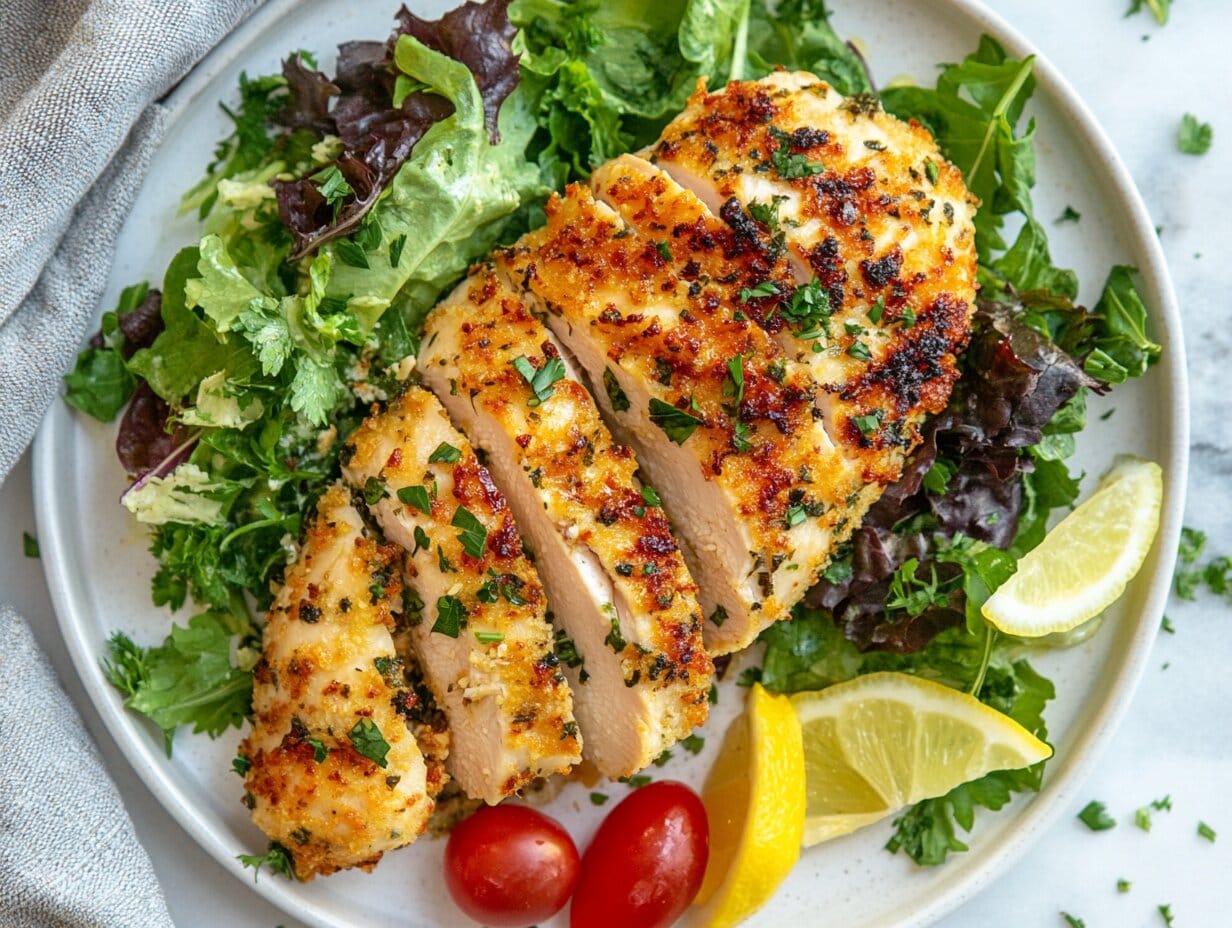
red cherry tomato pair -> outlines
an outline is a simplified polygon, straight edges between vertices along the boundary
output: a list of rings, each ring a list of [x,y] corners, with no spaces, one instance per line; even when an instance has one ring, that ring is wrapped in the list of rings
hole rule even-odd
[[[530,808],[515,806],[484,807],[462,822],[452,832],[445,851],[445,883],[456,904],[469,916],[488,925],[519,928],[550,918],[572,897],[570,928],[662,928],[674,922],[692,901],[701,885],[708,856],[708,827],[704,807],[695,792],[679,782],[663,781],[638,789],[617,805],[602,823],[581,861],[571,837],[556,821]]]

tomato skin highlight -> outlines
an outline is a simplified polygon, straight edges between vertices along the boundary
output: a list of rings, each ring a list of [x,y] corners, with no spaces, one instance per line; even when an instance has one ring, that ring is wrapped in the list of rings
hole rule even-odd
[[[528,807],[509,805],[483,807],[454,827],[448,840],[444,857],[445,884],[453,901],[468,917],[494,928],[522,928],[547,919],[564,907],[573,891],[579,870],[579,854],[571,837],[557,821]]]
[[[685,785],[674,781],[659,781],[636,790],[615,807],[600,826],[584,854],[570,913],[570,928],[663,928],[672,924],[692,902],[701,885],[709,854],[709,830],[705,809],[698,795]]]

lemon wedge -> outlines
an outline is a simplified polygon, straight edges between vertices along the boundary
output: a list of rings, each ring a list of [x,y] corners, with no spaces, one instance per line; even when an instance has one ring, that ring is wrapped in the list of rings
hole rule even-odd
[[[800,851],[805,805],[805,776],[800,724],[788,697],[772,695],[755,684],[748,695],[745,713],[734,720],[728,730],[718,759],[708,775],[702,794],[710,829],[710,855],[702,887],[684,922],[688,925],[722,928],[738,924],[766,903],[797,861]]]
[[[883,672],[866,675],[814,692],[797,693],[791,700],[801,725],[807,785],[807,806],[803,843],[810,846],[854,831],[924,799],[943,795],[958,785],[996,770],[1026,767],[1051,756],[1051,748],[1016,722],[963,692],[907,674]]]
[[[981,610],[988,622],[1005,633],[1023,637],[1037,637],[1071,630],[1096,616],[1115,601],[1142,566],[1159,526],[1162,498],[1162,471],[1156,463],[1125,456],[1103,477],[1094,494],[1058,523],[1038,546],[1018,561],[1017,570],[986,602]]]

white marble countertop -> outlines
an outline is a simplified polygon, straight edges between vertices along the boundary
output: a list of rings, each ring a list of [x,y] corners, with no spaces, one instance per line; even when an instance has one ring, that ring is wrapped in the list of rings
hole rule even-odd
[[[1160,635],[1151,667],[1119,732],[1075,803],[1015,867],[942,923],[945,928],[985,928],[990,925],[1063,926],[1062,910],[1084,919],[1087,926],[1166,926],[1157,906],[1170,904],[1177,928],[1232,925],[1225,894],[1232,867],[1232,689],[1227,668],[1232,657],[1232,614],[1229,604],[1207,594],[1194,603],[1173,602],[1169,612],[1177,633]],[[1191,368],[1194,440],[1187,523],[1208,532],[1212,551],[1232,552],[1228,481],[1232,474],[1232,416],[1227,415],[1232,312],[1227,295],[1232,273],[1222,249],[1232,244],[1232,57],[1232,4],[1225,0],[1181,0],[1168,26],[1158,27],[1146,11],[1124,19],[1129,0],[989,0],[989,4],[1010,21],[1062,69],[1108,131],[1134,176],[1160,229],[1181,304]],[[34,530],[28,459],[0,487],[0,591],[27,616],[94,734],[162,881],[177,926],[191,928],[221,925],[260,928],[297,925],[235,880],[199,849],[152,797],[113,744],[84,695],[57,629],[38,562],[21,556],[20,533]],[[1204,158],[1181,155],[1175,147],[1176,125],[1187,110],[1215,125],[1215,146]],[[1102,800],[1121,823],[1115,830],[1092,834],[1074,816],[1089,798]],[[1172,812],[1156,813],[1149,834],[1132,825],[1133,810],[1165,795],[1171,796]],[[1220,835],[1214,845],[1196,834],[1200,819]],[[1117,879],[1130,880],[1130,892],[1117,893]]]

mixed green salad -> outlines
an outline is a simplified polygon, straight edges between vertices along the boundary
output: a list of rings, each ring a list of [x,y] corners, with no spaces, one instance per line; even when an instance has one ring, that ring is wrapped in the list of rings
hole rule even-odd
[[[1074,504],[1079,482],[1066,463],[1086,422],[1085,397],[1142,374],[1158,357],[1131,267],[1114,267],[1092,309],[1078,306],[1076,275],[1052,261],[1045,226],[1033,209],[1035,121],[1024,115],[1035,86],[1031,60],[1014,60],[989,36],[961,62],[943,66],[934,86],[876,87],[860,53],[836,34],[822,0],[711,0],[488,0],[462,6],[433,23],[402,9],[389,41],[344,43],[329,77],[306,50],[290,55],[279,75],[240,77],[238,99],[221,104],[234,127],[182,205],[202,220],[202,238],[173,258],[159,287],[129,286],[67,378],[66,402],[103,422],[120,417],[116,453],[133,480],[123,502],[151,531],[153,604],[191,612],[159,645],[142,647],[120,633],[111,640],[107,677],[166,734],[167,752],[180,725],[214,736],[245,721],[264,610],[295,546],[303,514],[338,473],[337,451],[372,403],[398,390],[425,314],[476,258],[540,223],[546,196],[609,158],[653,140],[702,77],[713,88],[783,67],[810,70],[842,92],[928,126],[982,204],[976,218],[981,294],[963,374],[947,411],[931,420],[900,481],[890,488],[790,620],[765,631],[762,665],[741,678],[780,693],[816,688],[876,670],[903,670],[965,689],[1045,739],[1044,711],[1054,686],[1030,666],[1023,644],[986,626],[979,607],[1042,537],[1051,512]],[[1039,766],[990,775],[912,808],[896,821],[889,847],[927,865],[963,849],[977,807],[999,809],[1017,792],[1040,789]]]

